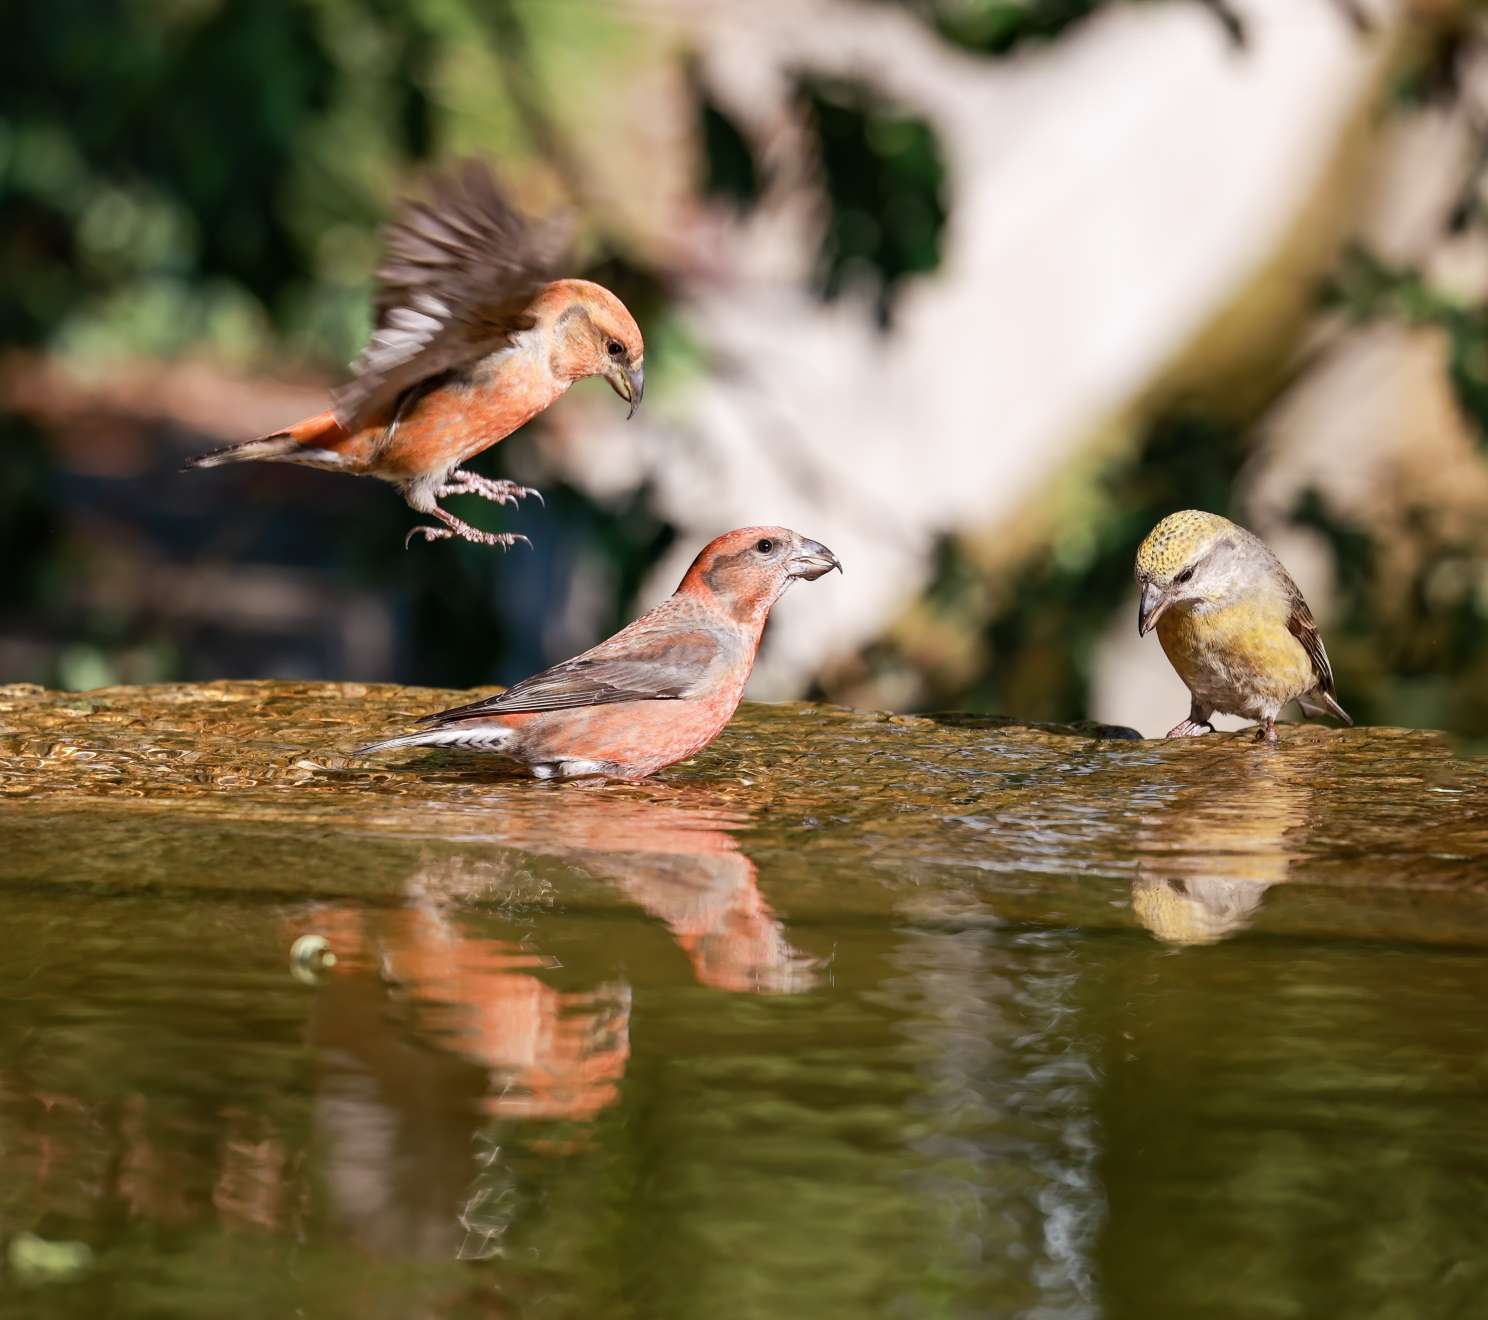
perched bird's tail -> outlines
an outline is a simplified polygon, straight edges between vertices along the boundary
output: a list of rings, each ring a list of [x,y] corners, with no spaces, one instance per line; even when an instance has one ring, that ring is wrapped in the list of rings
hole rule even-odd
[[[434,729],[400,736],[357,747],[352,753],[353,758],[360,758],[384,751],[415,746],[456,746],[478,751],[501,752],[515,733],[514,729],[501,724],[491,723]]]
[[[1318,687],[1297,700],[1304,714],[1309,717],[1328,715],[1338,720],[1346,726],[1352,727],[1354,722],[1332,694]]]
[[[183,470],[208,468],[234,463],[256,461],[286,461],[325,467],[343,466],[342,456],[331,446],[346,437],[333,412],[326,411],[287,428],[256,439],[228,445],[187,459]]]

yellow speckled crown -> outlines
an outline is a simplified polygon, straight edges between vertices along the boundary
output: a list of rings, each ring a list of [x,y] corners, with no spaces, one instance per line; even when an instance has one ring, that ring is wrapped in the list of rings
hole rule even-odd
[[[1164,517],[1145,538],[1138,550],[1135,565],[1137,574],[1166,580],[1193,560],[1201,549],[1221,531],[1234,526],[1226,518],[1199,510],[1184,510]]]

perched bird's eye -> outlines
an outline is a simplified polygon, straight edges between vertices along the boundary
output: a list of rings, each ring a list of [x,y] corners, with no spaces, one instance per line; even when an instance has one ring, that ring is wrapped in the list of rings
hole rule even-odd
[[[1181,571],[1174,579],[1176,583],[1181,584],[1185,583],[1192,579],[1195,569],[1191,566]]]
[[[612,339],[607,342],[606,348],[608,353],[611,357],[618,357],[622,355],[624,351],[624,347],[622,343],[617,340]]]
[[[756,548],[759,553],[764,554],[770,554],[774,548],[774,542],[768,538],[764,538],[758,542]]]

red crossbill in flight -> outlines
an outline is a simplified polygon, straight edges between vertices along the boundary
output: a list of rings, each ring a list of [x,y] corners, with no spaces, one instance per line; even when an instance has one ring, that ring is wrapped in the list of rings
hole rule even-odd
[[[1259,738],[1276,741],[1275,722],[1284,705],[1296,700],[1305,714],[1328,714],[1351,726],[1352,720],[1337,700],[1333,673],[1317,625],[1298,587],[1272,551],[1257,536],[1219,515],[1186,509],[1162,519],[1138,548],[1135,570],[1141,594],[1138,623],[1141,636],[1156,628],[1162,648],[1191,694],[1191,712],[1167,737],[1192,736],[1212,729],[1207,721],[1215,711],[1260,721]]]
[[[626,307],[610,291],[590,281],[556,278],[566,243],[566,223],[531,221],[514,209],[486,165],[468,162],[433,182],[428,199],[409,199],[384,234],[385,254],[377,273],[373,334],[353,366],[353,379],[333,394],[332,408],[274,433],[194,457],[188,469],[248,461],[288,462],[385,480],[398,488],[410,507],[442,524],[417,526],[410,534],[509,546],[519,537],[476,529],[438,505],[445,495],[472,494],[505,505],[534,492],[515,483],[484,478],[461,466],[545,410],[580,379],[602,375],[634,412],[642,399],[644,346],[640,330]]]
[[[495,697],[424,717],[427,729],[358,748],[356,756],[402,747],[451,746],[496,754],[524,766],[537,778],[604,777],[635,781],[698,752],[722,732],[741,700],[770,610],[796,579],[814,580],[842,565],[827,547],[782,527],[748,527],[717,537],[697,556],[674,595],[607,640],[576,657],[519,682]]]

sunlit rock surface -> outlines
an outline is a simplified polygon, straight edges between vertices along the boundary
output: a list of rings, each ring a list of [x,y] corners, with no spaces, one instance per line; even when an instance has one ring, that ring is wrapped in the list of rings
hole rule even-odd
[[[424,750],[356,762],[350,748],[472,694],[356,684],[222,683],[54,693],[27,686],[0,688],[0,796],[25,810],[7,812],[13,866],[20,846],[57,856],[59,819],[106,846],[68,858],[77,876],[119,869],[122,851],[161,871],[185,821],[222,832],[213,884],[245,880],[265,847],[297,857],[297,883],[308,897],[324,885],[370,892],[398,880],[410,845],[581,858],[631,853],[713,858],[745,853],[778,873],[794,907],[890,912],[903,901],[948,912],[993,899],[999,918],[1112,925],[1138,919],[1166,938],[1211,938],[1214,920],[1234,930],[1258,914],[1261,893],[1284,880],[1307,891],[1307,899],[1281,905],[1267,926],[1329,926],[1399,936],[1403,920],[1420,937],[1472,943],[1488,935],[1481,861],[1488,856],[1488,765],[1456,756],[1448,740],[1430,732],[1291,726],[1274,752],[1239,732],[1171,743],[1131,740],[1130,731],[1108,726],[1032,726],[976,715],[897,716],[805,704],[747,705],[722,737],[696,758],[640,785],[541,785],[489,758]],[[499,881],[461,891],[499,901]],[[1113,886],[1130,885],[1136,901],[1112,904]]]
[[[1477,1211],[1488,1188],[1482,957],[1488,938],[1488,770],[1431,733],[1289,727],[1273,749],[1240,734],[1164,743],[967,716],[913,718],[803,705],[751,706],[705,754],[644,784],[591,787],[533,782],[476,759],[431,752],[353,764],[349,748],[467,693],[261,682],[59,693],[0,688],[0,877],[8,935],[0,944],[0,1229],[10,1247],[80,1243],[66,1280],[43,1279],[47,1316],[204,1313],[230,1294],[239,1313],[336,1316],[1105,1314],[1185,1317],[1214,1311],[1216,1278],[1234,1315],[1297,1314],[1298,1245],[1327,1240],[1338,1262],[1389,1261],[1389,1269],[1307,1269],[1307,1314],[1383,1314],[1392,1297],[1431,1297],[1439,1315],[1472,1314],[1488,1284]]]

